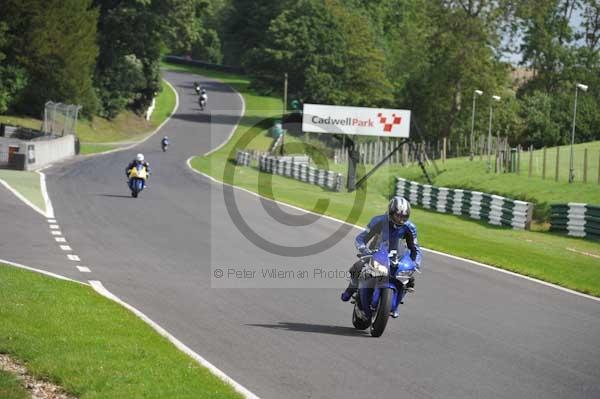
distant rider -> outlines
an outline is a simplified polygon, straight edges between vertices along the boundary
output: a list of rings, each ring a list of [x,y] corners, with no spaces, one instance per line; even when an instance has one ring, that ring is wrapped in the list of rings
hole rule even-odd
[[[162,140],[161,141],[161,146],[163,150],[164,151],[165,151],[169,144],[169,141],[168,136],[164,136]]]
[[[200,94],[200,86],[198,82],[194,82],[194,86],[196,93],[196,94]]]
[[[208,97],[205,89],[203,88],[202,87],[199,99],[200,106],[203,108],[206,106]]]
[[[422,257],[420,248],[418,244],[416,226],[409,220],[410,214],[410,204],[404,197],[396,196],[389,202],[388,209],[388,213],[373,217],[365,229],[356,237],[355,245],[361,255],[367,255],[378,249],[382,239],[388,241],[388,245],[389,251],[398,250],[398,244],[400,239],[404,239],[412,260],[420,266]],[[346,290],[342,293],[341,298],[344,302],[348,301],[356,291],[358,287],[358,277],[360,272],[364,266],[364,260],[359,260],[350,269],[352,279]],[[408,292],[414,292],[414,277],[412,277],[406,286]],[[398,316],[396,309],[392,309],[392,317]],[[370,245],[368,243],[374,238]],[[398,254],[399,258],[403,254]]]
[[[126,175],[129,179],[129,172],[132,168],[137,167],[140,163],[145,169],[148,177],[151,173],[151,171],[149,163],[144,160],[144,156],[142,153],[138,153],[133,161],[129,163],[129,164],[126,169]],[[147,183],[144,185],[147,186]]]

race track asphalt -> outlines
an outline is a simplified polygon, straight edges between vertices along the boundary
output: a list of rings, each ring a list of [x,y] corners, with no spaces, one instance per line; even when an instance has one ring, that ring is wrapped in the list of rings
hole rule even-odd
[[[348,227],[342,240],[321,252],[295,256],[259,247],[247,239],[238,216],[232,220],[225,199],[234,196],[242,218],[258,236],[281,245],[298,246],[320,243],[340,228],[339,222],[310,216],[285,216],[288,225],[272,218],[264,209],[274,207],[243,191],[224,191],[223,186],[191,171],[185,163],[190,156],[205,153],[227,139],[242,112],[242,100],[229,87],[201,77],[171,72],[164,75],[179,92],[179,109],[158,134],[131,150],[72,160],[46,170],[49,192],[58,222],[72,249],[93,272],[81,275],[48,235],[47,222],[0,187],[1,220],[18,220],[15,230],[4,222],[0,231],[2,257],[85,281],[98,280],[114,294],[142,311],[172,334],[261,398],[588,398],[600,398],[600,302],[441,255],[425,253],[423,272],[417,279],[417,292],[408,297],[398,320],[391,320],[382,338],[375,339],[351,327],[351,306],[338,300],[345,283],[342,279],[227,279],[234,288],[217,288],[225,280],[213,278],[217,267],[227,273],[244,269],[345,270],[354,261],[353,238],[357,231]],[[154,170],[149,187],[136,199],[131,199],[125,181],[124,167],[139,152],[143,152]],[[203,113],[197,108],[192,82],[196,79],[209,89],[209,109]],[[161,153],[159,141],[167,133],[173,143],[167,153]],[[282,207],[282,212],[299,215],[299,211]]]

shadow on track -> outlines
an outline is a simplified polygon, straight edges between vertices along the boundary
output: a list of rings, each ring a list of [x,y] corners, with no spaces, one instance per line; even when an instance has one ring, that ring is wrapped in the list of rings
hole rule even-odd
[[[108,194],[99,194],[97,195],[105,197],[122,198],[131,198],[131,195],[126,195]]]
[[[280,322],[277,324],[245,324],[248,326],[255,327],[259,327],[292,331],[316,333],[333,335],[354,336],[369,336],[368,332],[357,330],[353,327],[337,326],[325,325],[302,323]]]

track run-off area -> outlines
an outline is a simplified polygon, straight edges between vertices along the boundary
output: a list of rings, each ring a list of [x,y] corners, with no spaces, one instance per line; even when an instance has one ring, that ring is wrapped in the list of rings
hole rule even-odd
[[[90,157],[81,157],[49,167],[44,174],[55,217],[48,221],[0,186],[0,216],[4,222],[0,231],[2,258],[83,282],[94,281],[145,315],[260,398],[534,398],[600,398],[600,301],[431,251],[424,254],[423,273],[417,278],[417,292],[409,296],[401,307],[399,319],[390,321],[382,337],[375,339],[351,326],[351,306],[338,300],[346,281],[315,288],[296,281],[287,288],[220,288],[214,284],[216,268],[242,270],[244,265],[311,267],[346,269],[355,261],[353,241],[358,230],[347,225],[344,238],[322,252],[300,256],[277,255],[250,242],[226,205],[226,195],[233,195],[243,220],[263,238],[287,246],[307,246],[326,239],[340,229],[341,223],[270,202],[242,190],[233,190],[190,169],[186,161],[192,156],[206,153],[227,141],[243,113],[243,99],[228,86],[196,75],[168,72],[164,76],[178,92],[178,109],[158,133],[132,149]],[[125,167],[138,152],[143,152],[153,170],[148,189],[132,200],[125,181]],[[208,111],[200,113],[192,82],[200,81],[210,94]],[[296,223],[283,224],[271,216],[278,213],[289,214]],[[172,146],[163,154],[159,139],[168,134]]]

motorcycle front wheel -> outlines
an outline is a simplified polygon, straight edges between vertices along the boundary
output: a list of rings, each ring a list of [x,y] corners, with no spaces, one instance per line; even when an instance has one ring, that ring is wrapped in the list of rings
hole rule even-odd
[[[364,319],[358,316],[358,314],[360,307],[360,298],[358,295],[354,307],[352,317],[352,322],[354,327],[358,330],[366,330],[370,325],[371,324],[369,319]]]
[[[391,309],[392,305],[392,289],[386,288],[381,290],[378,306],[375,315],[373,322],[371,324],[371,328],[370,332],[373,337],[378,337],[382,335],[386,327]]]

